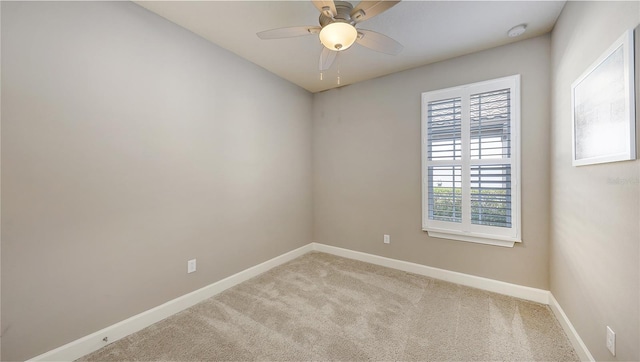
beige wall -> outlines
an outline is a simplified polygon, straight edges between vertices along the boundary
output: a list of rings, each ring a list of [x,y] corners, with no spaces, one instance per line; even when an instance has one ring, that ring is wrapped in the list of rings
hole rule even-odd
[[[311,241],[311,94],[129,2],[84,2],[54,3],[2,2],[2,360],[21,360],[35,356],[305,244]],[[186,275],[186,261],[197,257],[198,272]]]
[[[325,92],[314,95],[313,117],[314,167],[314,241],[345,248],[542,289],[548,289],[549,131],[549,83],[550,39],[548,35],[547,35]],[[422,92],[501,77],[521,73],[522,105],[522,205],[523,243],[510,248],[431,238],[421,228],[420,96]],[[391,234],[391,244],[383,244],[383,234]]]
[[[596,360],[610,360],[627,361],[640,359],[640,316],[639,312],[640,258],[640,160],[576,167],[571,166],[572,129],[570,92],[572,82],[612,44],[625,30],[635,27],[640,21],[640,2],[568,2],[564,9],[552,34],[552,90],[553,94],[551,180],[551,234],[550,283],[552,292],[563,308]],[[617,333],[617,354],[614,358],[607,350],[605,342],[607,324]]]

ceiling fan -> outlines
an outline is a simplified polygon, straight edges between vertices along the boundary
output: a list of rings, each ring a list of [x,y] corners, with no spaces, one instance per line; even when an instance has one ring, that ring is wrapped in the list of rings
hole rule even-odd
[[[324,71],[330,68],[338,52],[346,50],[355,42],[370,49],[387,54],[394,55],[399,54],[403,47],[400,43],[382,34],[369,30],[355,28],[359,23],[369,19],[387,10],[397,4],[401,0],[379,0],[375,1],[363,0],[354,8],[350,2],[344,1],[322,0],[311,0],[316,8],[320,11],[319,26],[305,26],[287,27],[263,31],[256,34],[261,39],[277,39],[317,34],[324,47],[320,55],[319,70]]]

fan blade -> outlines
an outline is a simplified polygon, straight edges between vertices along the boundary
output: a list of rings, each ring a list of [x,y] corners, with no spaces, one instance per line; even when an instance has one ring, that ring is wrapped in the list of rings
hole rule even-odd
[[[319,33],[322,27],[316,26],[299,26],[295,27],[287,27],[269,30],[258,32],[257,35],[260,38],[264,40],[286,38],[302,36]]]
[[[357,43],[372,50],[380,52],[391,55],[397,55],[402,51],[404,47],[398,42],[387,36],[370,30],[358,29],[358,36],[356,40]]]
[[[336,57],[337,53],[336,51],[333,51],[325,47],[324,46],[320,56],[319,65],[319,69],[320,71],[324,71],[329,69],[333,63]]]
[[[351,14],[351,19],[358,23],[369,19],[383,12],[396,5],[401,0],[379,0],[377,1],[363,0],[352,10]]]
[[[316,8],[322,13],[326,16],[333,18],[337,15],[337,11],[333,0],[312,0],[313,3]]]

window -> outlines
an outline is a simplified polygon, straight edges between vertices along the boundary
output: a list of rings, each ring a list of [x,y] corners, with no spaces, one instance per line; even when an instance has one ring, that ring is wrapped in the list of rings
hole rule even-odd
[[[519,75],[451,88],[422,93],[422,128],[423,228],[430,236],[502,246],[513,246],[515,242],[520,242],[520,147],[519,140],[520,118]]]

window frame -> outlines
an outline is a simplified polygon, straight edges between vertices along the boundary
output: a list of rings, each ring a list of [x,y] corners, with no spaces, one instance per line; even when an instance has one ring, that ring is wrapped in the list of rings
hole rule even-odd
[[[427,232],[429,236],[433,237],[500,246],[513,247],[516,242],[521,242],[521,140],[520,136],[521,120],[520,74],[510,76],[422,93],[421,98],[422,198],[422,230]],[[511,123],[510,146],[510,158],[503,158],[471,159],[471,131],[470,104],[471,96],[476,94],[506,89],[510,90],[510,117]],[[511,165],[511,228],[473,224],[471,220],[471,178],[473,166],[498,165]],[[451,99],[461,97],[461,132],[462,158],[458,160],[429,160],[428,155],[429,150],[428,137],[428,110],[429,102]],[[429,190],[433,185],[433,181],[430,185],[428,171],[430,166],[462,166],[462,223],[434,220],[430,219]]]

